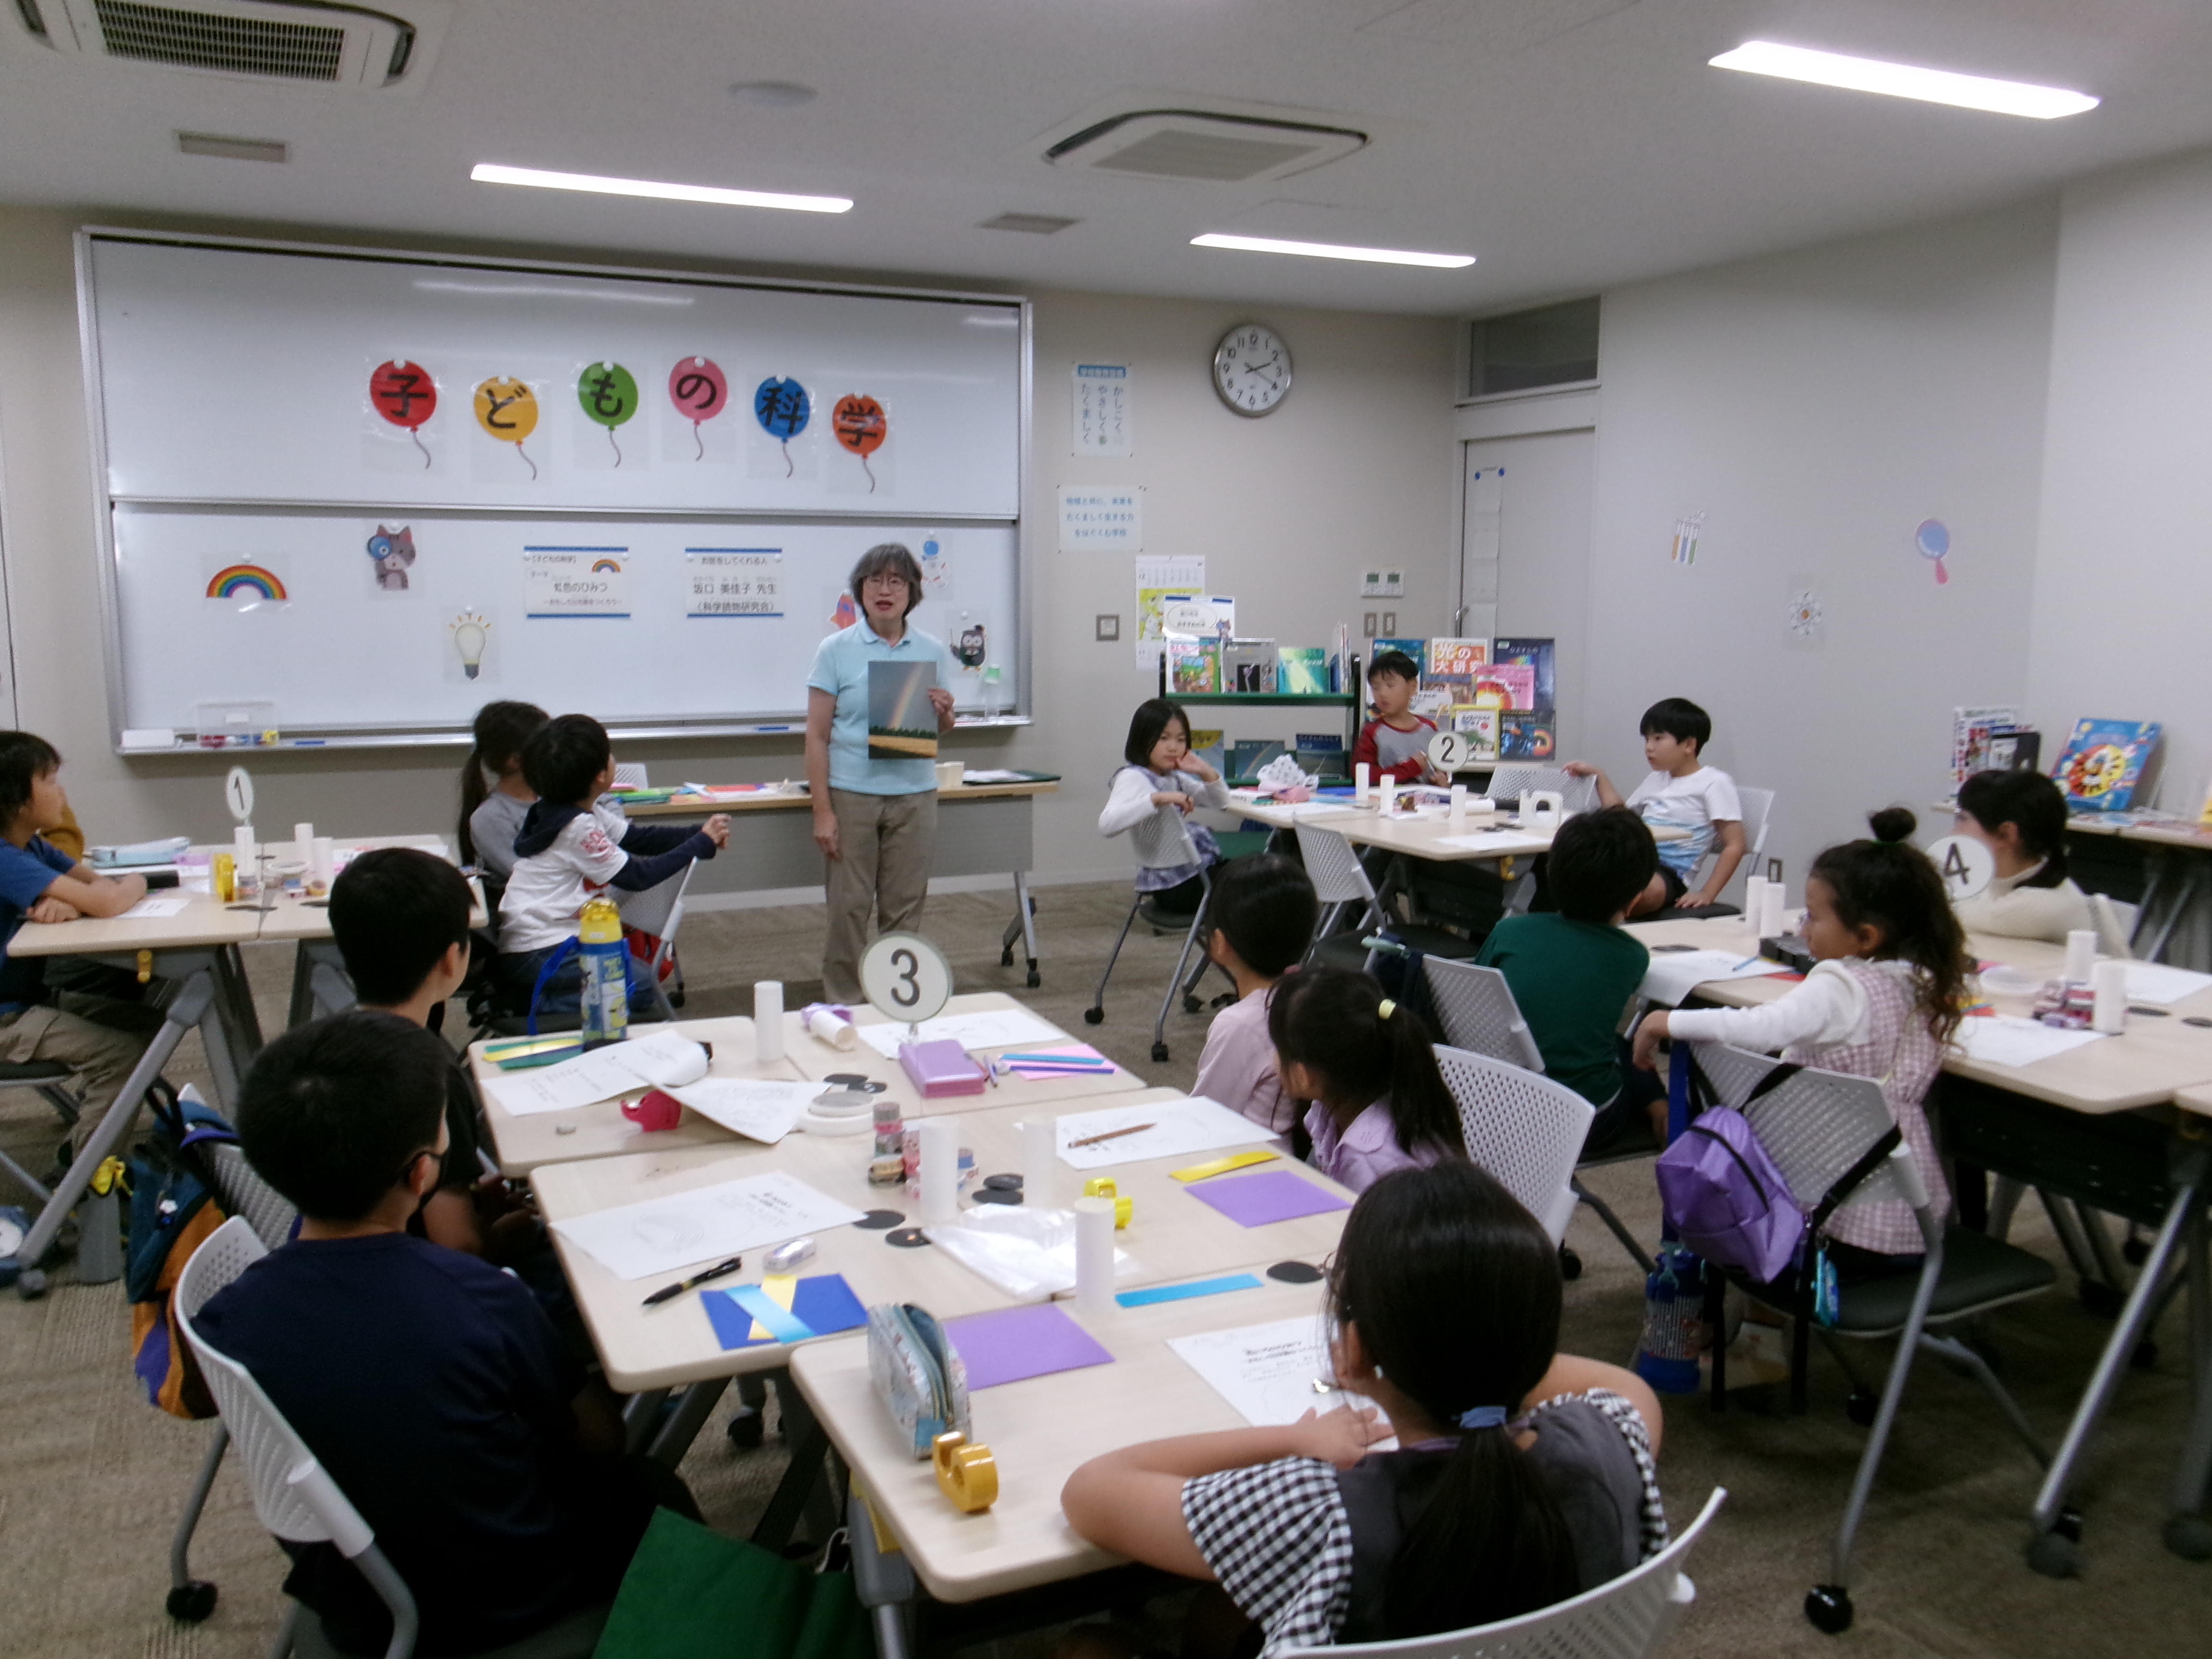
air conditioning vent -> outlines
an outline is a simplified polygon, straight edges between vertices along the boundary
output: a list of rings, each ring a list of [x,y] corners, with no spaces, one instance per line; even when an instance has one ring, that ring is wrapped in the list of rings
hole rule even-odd
[[[428,66],[424,33],[443,28],[445,0],[403,0],[410,13],[430,14],[428,20],[326,0],[189,0],[189,3],[160,3],[155,0],[15,0],[32,37],[60,52],[144,65],[299,84],[377,89],[419,80]]]
[[[1054,234],[1079,222],[1075,218],[1024,212],[1006,212],[980,223],[979,228],[998,231],[1043,235]]]
[[[1055,166],[1190,181],[1246,183],[1277,179],[1325,165],[1364,147],[1368,136],[1354,130],[1318,125],[1170,109],[1131,112],[1091,125],[1051,146],[1043,158]]]

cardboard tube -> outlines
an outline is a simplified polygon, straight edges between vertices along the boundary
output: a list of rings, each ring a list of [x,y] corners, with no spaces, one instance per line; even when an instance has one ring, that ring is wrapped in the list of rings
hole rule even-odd
[[[311,859],[314,832],[311,823],[297,823],[294,827],[294,848],[292,856],[296,861],[307,862]]]
[[[924,1119],[918,1124],[920,1144],[920,1202],[924,1224],[946,1223],[957,1218],[958,1183],[958,1125],[950,1117]]]
[[[1379,811],[1386,817],[1394,811],[1398,781],[1393,777],[1386,775],[1379,781],[1377,787]]]
[[[857,1045],[857,1028],[852,1022],[839,1016],[823,1005],[815,1005],[802,1014],[805,1029],[814,1037],[836,1049],[848,1051]]]
[[[1096,1316],[1110,1312],[1114,1306],[1115,1201],[1101,1196],[1078,1199],[1073,1205],[1077,1221],[1075,1304],[1079,1313]]]
[[[2094,992],[2092,1029],[2100,1034],[2118,1034],[2125,1029],[2128,1002],[2125,962],[2117,960],[2097,961],[2091,972]]]
[[[1370,763],[1358,762],[1354,767],[1354,778],[1355,788],[1354,799],[1356,804],[1364,804],[1369,797],[1371,772]]]
[[[311,845],[311,872],[314,881],[326,890],[334,877],[334,843],[332,836],[313,836]]]
[[[1747,877],[1744,886],[1743,917],[1749,927],[1754,943],[1768,935],[1765,927],[1765,893],[1769,884],[1763,877]]]
[[[756,982],[754,992],[754,1012],[757,1060],[763,1064],[781,1060],[785,1054],[783,1024],[783,986],[780,981],[767,980]]]
[[[1468,788],[1463,783],[1454,782],[1449,787],[1449,800],[1448,811],[1448,823],[1452,829],[1458,829],[1463,825],[1468,806]]]
[[[239,863],[249,872],[255,866],[258,848],[254,829],[250,823],[236,826],[234,832],[234,854]]]
[[[1786,931],[1784,900],[1786,892],[1783,883],[1769,882],[1765,890],[1765,913],[1760,932],[1762,937],[1778,936]]]
[[[1024,1204],[1031,1208],[1051,1207],[1057,1185],[1056,1120],[1048,1116],[1027,1120],[1021,1125]]]
[[[2087,985],[2090,983],[2095,960],[2097,936],[2094,930],[2079,929],[2068,932],[2062,977],[2068,982]]]

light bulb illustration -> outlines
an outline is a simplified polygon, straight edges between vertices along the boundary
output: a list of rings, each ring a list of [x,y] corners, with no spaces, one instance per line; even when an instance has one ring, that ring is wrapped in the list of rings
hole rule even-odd
[[[489,621],[472,611],[465,611],[458,615],[449,625],[454,647],[460,659],[465,678],[472,681],[478,678],[483,658],[489,646]]]

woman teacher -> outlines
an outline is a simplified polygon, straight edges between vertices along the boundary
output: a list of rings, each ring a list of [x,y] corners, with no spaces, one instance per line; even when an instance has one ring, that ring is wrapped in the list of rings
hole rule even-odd
[[[902,544],[887,542],[870,549],[854,566],[848,583],[861,619],[822,641],[810,673],[805,753],[816,842],[824,855],[828,919],[823,973],[825,997],[835,1003],[863,1001],[859,970],[872,909],[882,933],[911,930],[921,917],[933,859],[938,781],[933,758],[871,754],[871,684],[878,665],[923,665],[928,708],[939,737],[953,729],[955,663],[943,642],[908,626],[908,617],[922,597],[922,572],[912,552]]]

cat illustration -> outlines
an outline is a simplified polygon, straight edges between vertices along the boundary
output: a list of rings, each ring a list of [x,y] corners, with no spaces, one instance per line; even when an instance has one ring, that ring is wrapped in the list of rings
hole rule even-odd
[[[410,588],[408,568],[415,562],[416,552],[409,526],[390,530],[380,524],[374,535],[367,543],[367,551],[375,562],[377,585],[385,591],[403,592]]]

